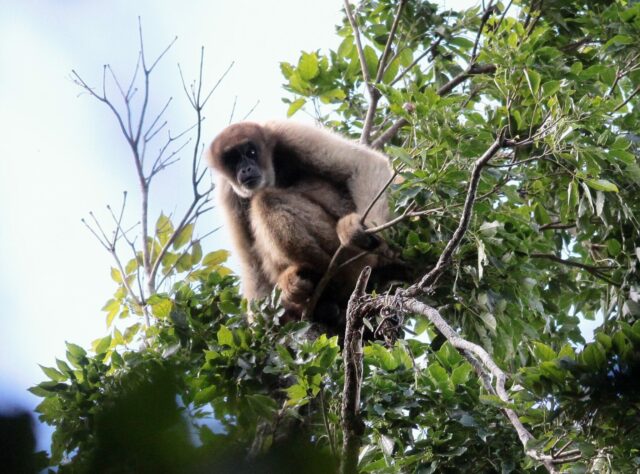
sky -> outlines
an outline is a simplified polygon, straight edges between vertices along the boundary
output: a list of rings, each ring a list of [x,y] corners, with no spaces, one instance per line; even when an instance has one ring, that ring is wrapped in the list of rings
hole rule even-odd
[[[257,121],[286,116],[279,62],[296,62],[301,51],[335,48],[340,43],[333,27],[341,21],[342,0],[288,0],[256,1],[192,0],[185,2],[162,0],[27,0],[3,0],[0,22],[0,250],[0,411],[22,408],[32,410],[40,400],[25,390],[46,379],[37,365],[51,366],[65,354],[65,340],[88,347],[91,341],[106,334],[105,314],[100,309],[116,288],[110,277],[111,258],[80,222],[92,210],[103,223],[108,221],[107,204],[117,206],[125,189],[131,194],[127,220],[137,221],[137,187],[131,156],[112,116],[104,106],[79,89],[70,77],[72,68],[89,84],[100,85],[103,64],[109,64],[125,83],[134,69],[138,50],[138,20],[141,16],[146,51],[150,58],[158,54],[177,36],[177,41],[163,59],[152,82],[151,108],[157,111],[171,95],[174,99],[167,114],[175,132],[193,123],[177,69],[179,62],[188,81],[196,76],[201,46],[205,48],[204,82],[213,85],[233,61],[234,66],[215,93],[205,113],[204,136],[208,142],[227,124],[237,96],[236,117],[242,117],[259,101],[250,118]],[[189,160],[186,156],[159,178],[151,192],[151,223],[161,210],[180,213],[188,203],[190,188],[188,174]],[[230,248],[224,228],[207,241],[208,249]],[[201,220],[203,233],[217,226],[220,220],[215,211]],[[439,2],[451,8],[476,4],[471,0]],[[40,433],[39,449],[48,448],[45,434]],[[296,119],[311,120],[299,113]]]

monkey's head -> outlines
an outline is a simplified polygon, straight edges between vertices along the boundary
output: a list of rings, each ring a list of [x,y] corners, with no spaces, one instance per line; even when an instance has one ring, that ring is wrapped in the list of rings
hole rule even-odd
[[[210,166],[223,178],[227,180],[237,195],[245,198],[249,198],[260,189],[275,185],[275,174],[273,165],[272,154],[273,145],[263,127],[258,124],[250,122],[242,122],[230,126],[223,130],[214,140],[209,149],[208,158]]]

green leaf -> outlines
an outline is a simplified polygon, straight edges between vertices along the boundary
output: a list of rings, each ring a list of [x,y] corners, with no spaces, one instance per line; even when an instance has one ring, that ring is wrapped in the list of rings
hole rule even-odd
[[[348,57],[355,46],[354,43],[354,37],[352,36],[347,36],[342,42],[339,47],[337,51],[337,53],[340,57],[344,58]]]
[[[591,370],[598,370],[604,368],[606,364],[606,357],[604,352],[601,346],[597,344],[588,344],[580,355],[581,361]]]
[[[215,386],[210,386],[196,392],[194,397],[194,401],[196,404],[203,405],[212,401],[216,397],[217,387]]]
[[[217,251],[211,252],[206,255],[205,256],[202,261],[202,265],[207,266],[213,266],[218,265],[224,262],[228,259],[229,252],[225,250],[219,250]]]
[[[534,205],[534,216],[537,224],[542,225],[548,224],[551,222],[551,218],[545,209],[539,202]]]
[[[154,299],[154,303],[151,306],[153,315],[157,318],[162,319],[168,318],[170,314],[173,307],[173,303],[171,299],[165,297],[161,297],[158,299]]]
[[[125,267],[125,271],[126,275],[129,275],[139,268],[139,266],[138,262],[136,258],[131,258],[127,263]]]
[[[339,353],[339,347],[336,346],[332,347],[327,347],[323,349],[320,356],[317,360],[317,365],[322,368],[327,369],[332,366],[336,358]]]
[[[68,377],[72,377],[73,371],[69,365],[65,362],[61,360],[57,359],[56,360],[56,366],[57,364],[59,370]]]
[[[287,117],[291,117],[292,116],[301,108],[306,104],[306,99],[302,98],[299,98],[291,103],[287,111]]]
[[[555,81],[550,81],[543,84],[542,89],[543,90],[542,97],[545,98],[555,94],[560,88],[560,81],[553,80]]]
[[[607,249],[609,254],[613,257],[617,257],[620,253],[622,250],[622,246],[620,242],[615,239],[611,239],[607,241]]]
[[[613,183],[607,180],[601,179],[596,180],[590,179],[585,179],[586,184],[591,188],[595,190],[606,192],[619,192],[618,187]]]
[[[218,303],[218,307],[222,313],[235,315],[236,314],[240,314],[241,310],[238,306],[233,303],[229,301],[222,301]]]
[[[286,79],[290,79],[289,78],[292,74],[294,70],[294,68],[290,63],[286,62],[280,62],[280,68],[281,72]]]
[[[80,346],[72,343],[66,342],[67,351],[73,356],[77,358],[81,358],[86,356],[86,351]]]
[[[199,263],[202,258],[203,253],[201,244],[199,240],[195,240],[191,248],[191,258],[193,265],[195,265]]]
[[[534,355],[538,361],[550,361],[555,360],[557,356],[555,352],[552,348],[541,342],[533,342],[533,349]]]
[[[102,354],[106,352],[110,347],[112,338],[110,334],[102,338],[97,339],[92,342],[92,347],[93,351],[97,354]]]
[[[52,381],[57,382],[61,382],[67,380],[68,377],[54,368],[46,367],[39,365],[40,367],[47,377],[49,377]]]
[[[629,152],[622,149],[609,149],[609,155],[615,159],[624,163],[628,165],[635,163],[636,158],[634,154]]]
[[[471,365],[467,363],[463,363],[457,367],[452,371],[451,380],[454,385],[464,384],[469,380],[472,369]]]
[[[344,100],[346,96],[343,90],[338,88],[336,88],[323,93],[319,97],[322,102],[327,104],[330,103],[340,102]]]
[[[365,356],[366,357],[370,358],[370,363],[379,367],[387,371],[393,371],[398,367],[398,363],[389,350],[379,344],[372,344],[365,347],[363,351]]]
[[[537,72],[533,70],[529,70],[525,69],[524,71],[525,77],[529,86],[531,92],[534,97],[537,96],[541,80],[540,76]]]
[[[625,45],[634,43],[634,39],[630,36],[627,35],[617,34],[605,43],[604,48],[605,49],[611,47],[609,46],[618,45]]]
[[[111,267],[111,276],[112,280],[119,284],[123,283],[123,280],[121,272],[117,269],[113,267]]]
[[[449,40],[449,44],[455,45],[461,47],[461,49],[465,50],[469,50],[474,47],[474,42],[467,38],[460,36],[459,36]]]
[[[161,213],[158,219],[157,219],[155,228],[158,239],[162,245],[166,244],[174,230],[173,225],[168,217]]]
[[[319,71],[318,62],[318,56],[314,53],[305,53],[303,52],[298,64],[298,71],[300,76],[303,80],[308,81],[314,79],[318,75]]]
[[[223,325],[221,325],[217,333],[218,343],[223,346],[235,347],[234,339],[233,334],[230,329]]]
[[[374,78],[377,71],[378,63],[378,57],[374,49],[371,46],[367,45],[364,48],[364,55],[368,71],[371,78]]]
[[[449,377],[447,372],[439,363],[433,363],[428,366],[428,371],[433,380],[439,384],[445,384],[449,381]]]
[[[265,418],[270,419],[276,411],[278,407],[275,401],[271,398],[267,396],[259,394],[251,394],[246,396],[246,400],[249,406],[257,415]]]
[[[297,405],[301,403],[301,402],[306,403],[307,392],[306,389],[299,384],[294,384],[286,389],[287,396],[291,405]]]
[[[176,237],[173,243],[173,249],[176,250],[182,247],[191,241],[194,229],[194,224],[191,223],[184,226],[184,227]]]

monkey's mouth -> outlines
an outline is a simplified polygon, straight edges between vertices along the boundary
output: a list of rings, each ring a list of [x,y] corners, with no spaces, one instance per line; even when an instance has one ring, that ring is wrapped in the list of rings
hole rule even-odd
[[[261,178],[259,177],[252,177],[243,181],[242,184],[245,188],[249,189],[253,189],[258,188],[261,182]]]

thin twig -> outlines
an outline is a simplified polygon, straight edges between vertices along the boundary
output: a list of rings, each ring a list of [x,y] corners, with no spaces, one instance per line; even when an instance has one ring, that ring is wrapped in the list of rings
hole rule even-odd
[[[323,422],[329,443],[330,449],[333,457],[337,459],[337,452],[335,444],[335,440],[329,424],[327,413],[327,409],[325,400],[324,395],[324,387],[320,389],[319,397],[320,395],[321,410],[322,414]]]
[[[490,0],[485,9],[481,18],[481,22],[479,27],[472,51],[471,58],[471,64],[476,62],[478,53],[477,52],[480,41],[484,27],[494,11],[493,0]]]
[[[547,259],[567,266],[583,269],[595,277],[604,281],[609,284],[617,287],[621,287],[621,284],[612,280],[602,273],[603,270],[613,270],[613,268],[609,267],[594,266],[571,260],[564,259],[553,254],[539,253],[531,253],[527,255],[531,258]]]
[[[613,113],[617,112],[625,106],[639,93],[640,93],[640,85],[638,85],[628,97],[612,111],[615,112]]]

